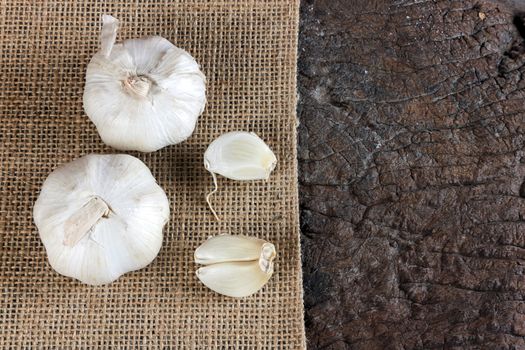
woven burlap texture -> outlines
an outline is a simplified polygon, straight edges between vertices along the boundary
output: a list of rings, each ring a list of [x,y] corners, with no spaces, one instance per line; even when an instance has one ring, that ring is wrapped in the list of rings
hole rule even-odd
[[[0,56],[0,162],[0,348],[97,349],[163,348],[194,349],[296,349],[305,347],[304,335],[298,217],[296,147],[296,70],[298,11],[298,0],[188,1],[33,1],[11,0],[0,4],[1,51]],[[106,154],[119,152],[102,144],[94,126],[83,112],[82,98],[86,65],[97,50],[101,18],[104,13],[117,17],[122,23],[117,40],[150,35],[161,35],[192,54],[200,64],[207,78],[207,107],[189,141],[147,154],[129,152],[146,163],[170,200],[171,217],[165,228],[163,246],[157,258],[145,269],[127,274],[108,286],[90,287],[52,271],[32,218],[32,208],[44,179],[59,165],[89,153]],[[194,249],[209,236],[226,232],[260,237],[274,243],[278,251],[274,275],[263,289],[251,297],[238,299],[221,296],[204,287],[195,276]],[[212,200],[223,222],[215,221],[205,202],[205,194],[212,189],[212,179],[204,169],[202,156],[208,144],[220,134],[234,130],[254,131],[269,144],[278,157],[278,165],[268,181],[238,182],[219,178],[219,190]]]

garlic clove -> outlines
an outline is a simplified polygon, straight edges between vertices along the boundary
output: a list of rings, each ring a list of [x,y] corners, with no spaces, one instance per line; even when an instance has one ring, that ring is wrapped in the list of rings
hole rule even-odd
[[[199,280],[209,288],[218,293],[232,297],[245,297],[255,293],[267,283],[271,276],[273,271],[266,272],[262,270],[257,260],[247,262],[229,262],[212,264],[199,268],[196,273]]]
[[[244,297],[255,293],[267,283],[273,273],[276,250],[273,244],[260,239],[239,235],[221,235],[210,238],[195,250],[195,262],[206,266],[199,268],[196,273],[198,278],[209,288],[218,293],[233,297]]]
[[[263,246],[267,242],[260,239],[245,236],[223,235],[219,235],[210,238],[197,248],[194,255],[195,262],[199,264],[206,265],[223,262],[238,261],[251,261],[259,259]]]
[[[198,117],[203,112],[206,102],[205,78],[194,58],[187,52],[175,46],[167,40],[157,36],[126,40],[122,43],[115,43],[118,20],[105,14],[101,34],[101,50],[94,55],[87,67],[83,103],[85,112],[95,125],[103,141],[112,147],[123,150],[135,150],[145,152],[152,152],[169,145],[181,142],[188,138],[194,131]]]
[[[163,239],[162,230],[169,217],[169,204],[165,193],[156,182],[146,165],[136,158],[128,155],[88,155],[61,166],[54,170],[45,181],[33,210],[34,219],[41,239],[45,247],[50,265],[60,274],[77,279],[87,284],[96,285],[111,283],[125,273],[145,267],[158,255]]]
[[[275,155],[262,139],[259,138],[256,134],[242,131],[225,133],[213,141],[209,146],[204,155],[204,160],[205,168],[209,171],[234,180],[255,180],[268,179],[270,174],[276,166],[277,160]]]
[[[254,133],[240,131],[236,131],[221,135],[210,144],[204,154],[204,167],[211,173],[214,185],[214,189],[206,195],[206,202],[218,222],[220,220],[210,201],[212,195],[218,190],[216,174],[235,180],[266,180],[277,164],[277,159],[275,155],[265,142]]]

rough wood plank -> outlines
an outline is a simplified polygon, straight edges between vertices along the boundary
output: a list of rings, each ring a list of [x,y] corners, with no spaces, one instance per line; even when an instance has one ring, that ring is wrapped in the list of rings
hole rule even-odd
[[[302,2],[299,71],[300,98],[299,157],[307,337],[310,349],[509,349],[525,347],[525,80],[524,20],[519,11],[525,11],[524,1],[404,1],[307,0]]]

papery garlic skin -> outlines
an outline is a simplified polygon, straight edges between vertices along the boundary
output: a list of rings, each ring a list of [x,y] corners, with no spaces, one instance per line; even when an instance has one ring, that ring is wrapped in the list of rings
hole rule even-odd
[[[252,262],[228,262],[201,267],[197,272],[198,279],[209,288],[220,294],[232,297],[240,298],[249,296],[255,293],[267,283],[271,276],[271,273],[266,273],[262,272],[257,264]]]
[[[159,36],[126,40],[122,43],[115,44],[118,21],[113,17],[104,15],[101,37],[101,50],[93,56],[87,68],[83,103],[85,112],[95,125],[103,141],[116,149],[149,152],[155,151],[166,146],[182,142],[193,133],[199,115],[203,112],[206,101],[205,90],[205,78],[194,58],[187,52],[174,46],[171,42]]]
[[[252,261],[260,258],[262,247],[267,242],[261,239],[239,235],[229,235],[225,234],[208,238],[206,241],[197,248],[194,254],[195,261],[197,264],[208,265],[221,262],[242,261]]]
[[[196,274],[200,281],[209,288],[220,294],[232,297],[244,297],[252,295],[262,288],[272,276],[276,254],[275,245],[260,239],[239,235],[218,235],[209,239],[196,249],[194,257],[196,263],[207,265],[198,269]]]
[[[127,155],[87,155],[59,167],[51,173],[45,181],[33,210],[34,220],[47,253],[50,265],[60,274],[77,279],[87,284],[96,285],[111,283],[125,273],[145,267],[156,257],[160,249],[163,237],[162,230],[169,217],[169,204],[165,192],[157,184],[148,167],[137,158]]]
[[[204,155],[204,163],[205,167],[209,172],[221,175],[230,179],[237,180],[262,180],[267,179],[277,164],[277,159],[275,155],[265,142],[254,133],[241,131],[237,131],[224,134],[217,138],[209,145]]]

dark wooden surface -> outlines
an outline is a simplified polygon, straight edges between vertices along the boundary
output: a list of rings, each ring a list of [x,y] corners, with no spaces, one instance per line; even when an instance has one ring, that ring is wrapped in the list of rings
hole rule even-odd
[[[304,0],[302,4],[299,61],[299,149],[301,212],[307,337],[309,349],[525,349],[525,79],[525,24],[521,11],[525,11],[525,1],[458,1],[404,0],[392,1]]]

